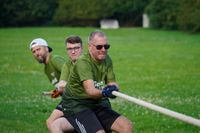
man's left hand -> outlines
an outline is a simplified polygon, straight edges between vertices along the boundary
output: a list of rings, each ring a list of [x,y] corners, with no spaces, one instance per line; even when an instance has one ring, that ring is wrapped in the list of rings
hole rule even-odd
[[[112,92],[115,91],[119,91],[119,89],[114,85],[110,85],[106,86],[104,89],[103,87],[102,94],[105,98],[106,97],[112,98],[116,98],[117,97],[113,95]]]

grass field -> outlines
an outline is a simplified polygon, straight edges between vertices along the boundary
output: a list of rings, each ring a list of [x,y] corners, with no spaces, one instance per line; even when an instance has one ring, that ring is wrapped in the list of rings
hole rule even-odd
[[[116,30],[105,30],[105,33],[108,35],[111,46],[109,53],[113,60],[115,73],[122,92],[129,95],[158,105],[200,119],[200,34],[192,35],[174,31],[161,31],[148,29],[132,28],[123,28]],[[87,37],[90,32],[94,30],[93,28],[69,28],[61,27],[59,28],[16,28],[0,29],[0,96],[0,133],[45,133],[48,131],[44,122],[61,99],[52,99],[41,95],[42,91],[53,89],[43,72],[43,66],[35,61],[29,49],[29,44],[32,39],[39,37],[45,38],[54,50],[53,54],[58,54],[66,57],[64,45],[64,41],[67,36],[72,34],[81,36],[87,49]],[[111,101],[114,109],[130,119],[134,123],[135,133],[200,133],[200,128],[185,123],[134,104],[118,98]]]

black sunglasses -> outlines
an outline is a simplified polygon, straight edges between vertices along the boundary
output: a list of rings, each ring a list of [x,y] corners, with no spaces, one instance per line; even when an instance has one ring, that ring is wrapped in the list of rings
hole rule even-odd
[[[105,51],[106,50],[110,48],[110,45],[108,44],[104,44],[106,45],[94,45],[98,51],[99,50],[101,50],[104,46]]]

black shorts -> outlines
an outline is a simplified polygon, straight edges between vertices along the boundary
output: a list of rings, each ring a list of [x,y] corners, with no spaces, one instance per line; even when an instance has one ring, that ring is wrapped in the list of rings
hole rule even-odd
[[[57,110],[62,111],[62,100],[56,107]]]
[[[94,133],[98,131],[99,130],[105,130],[107,133],[110,132],[111,127],[114,122],[114,121],[121,115],[116,112],[112,110],[109,108],[100,106],[100,107],[97,108],[92,110],[85,110],[75,114],[69,117],[67,117],[67,119],[73,126],[77,132],[82,133]]]

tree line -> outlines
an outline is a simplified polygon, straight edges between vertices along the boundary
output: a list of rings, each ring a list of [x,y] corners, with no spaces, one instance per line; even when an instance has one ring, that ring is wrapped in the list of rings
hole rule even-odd
[[[148,13],[150,20],[150,26],[154,28],[175,30],[179,29],[184,30],[191,32],[200,32],[200,0],[135,0],[2,0],[0,6],[0,27],[27,26],[99,26],[99,21],[103,19],[117,19],[121,26],[142,26],[142,13]]]

